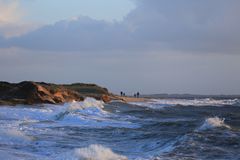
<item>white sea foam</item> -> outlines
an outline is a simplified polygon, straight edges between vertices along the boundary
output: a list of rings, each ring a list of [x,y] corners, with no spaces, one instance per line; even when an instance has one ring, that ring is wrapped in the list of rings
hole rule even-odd
[[[68,108],[69,111],[77,110],[82,109],[93,108],[91,107],[102,109],[104,108],[104,103],[103,101],[99,101],[93,98],[91,98],[87,97],[83,102],[79,102],[73,101]]]
[[[125,116],[118,117],[114,114],[108,112],[104,110],[104,102],[96,100],[93,98],[87,98],[82,102],[76,102],[66,103],[63,105],[46,105],[42,108],[31,106],[24,106],[9,108],[11,107],[0,107],[0,113],[2,118],[12,120],[16,120],[20,121],[25,124],[34,125],[33,127],[40,127],[44,128],[46,125],[51,126],[72,126],[95,127],[99,128],[104,127],[114,127],[133,128],[137,128],[140,126],[129,121],[130,118]],[[46,124],[40,122],[47,122],[45,121],[53,122],[57,123],[50,123]]]
[[[174,106],[178,105],[189,106],[219,106],[232,105],[236,104],[237,105],[239,104],[239,100],[237,99],[225,99],[217,100],[209,98],[204,98],[206,99],[192,99],[194,100],[186,99],[152,99],[152,101],[146,102],[134,102],[130,104],[132,104],[147,107],[155,109],[160,109],[164,107]]]
[[[60,111],[58,116],[57,114],[57,118],[61,119],[68,115],[73,114],[80,115],[97,116],[102,116],[107,115],[107,112],[103,110],[104,106],[104,102],[96,100],[97,99],[91,98],[87,98],[82,102],[80,102],[74,101],[70,103],[66,103],[64,106],[64,107],[61,112]]]
[[[224,118],[222,119],[218,117],[214,117],[212,118],[207,118],[203,124],[199,129],[200,130],[206,130],[214,128],[218,128],[221,127],[231,129],[231,127],[223,122],[226,120]]]
[[[86,160],[127,160],[127,157],[120,155],[119,155],[115,153],[109,148],[107,148],[101,145],[90,145],[89,147],[85,148],[75,149],[74,153],[79,159]]]
[[[74,149],[74,151],[66,153],[61,154],[56,157],[54,157],[54,159],[61,160],[98,160],[127,160],[128,158],[122,155],[117,154],[112,151],[111,149],[98,144],[93,144],[89,146],[84,148],[80,148]]]
[[[101,101],[98,101],[92,98],[87,98],[82,102],[80,102],[74,101],[70,103],[66,103],[64,106],[64,107],[61,112],[60,112],[55,116],[57,120],[65,120],[71,117],[83,117],[88,116],[89,118],[92,117],[102,117],[107,116],[107,112],[103,110],[104,106],[102,105],[105,104]]]
[[[103,127],[116,127],[131,128],[135,128],[139,127],[139,126],[130,122],[123,118],[123,120],[119,119],[116,115],[113,114],[103,110],[104,108],[104,102],[95,100],[96,99],[91,98],[87,98],[82,102],[74,102],[65,104],[65,108],[62,112],[58,113],[55,117],[58,122],[59,125],[77,126],[92,127],[98,127],[96,128]]]
[[[64,112],[69,113],[80,112],[83,114],[93,115],[96,114],[101,114],[105,113],[103,104],[105,104],[101,101],[98,101],[92,98],[87,98],[82,102],[78,102],[66,103],[63,105],[46,105],[43,107],[27,106],[12,107],[14,108],[6,107],[1,107],[0,110],[0,115],[5,119],[11,119],[31,121],[41,121],[54,120],[56,114],[57,115]]]
[[[6,144],[11,144],[22,143],[26,143],[31,142],[29,141],[33,140],[33,138],[29,136],[28,136],[22,131],[18,129],[14,128],[8,128],[2,127],[0,130],[0,139],[1,143]]]

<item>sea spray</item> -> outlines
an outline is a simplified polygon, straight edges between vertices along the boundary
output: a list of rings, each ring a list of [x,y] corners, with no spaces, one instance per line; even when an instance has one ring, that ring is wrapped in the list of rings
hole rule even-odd
[[[83,102],[80,102],[74,101],[70,103],[64,104],[67,105],[67,109],[65,111],[61,112],[55,116],[56,118],[56,120],[61,120],[67,115],[71,113],[74,113],[80,111],[84,114],[84,112],[90,114],[103,114],[107,112],[103,110],[104,106],[104,102],[100,101],[95,100],[97,99],[87,97]]]
[[[102,101],[97,100],[93,98],[86,98],[83,102],[78,102],[74,101],[70,103],[66,103],[63,111],[59,112],[54,116],[54,120],[60,125],[65,126],[75,126],[103,128],[106,127],[114,127],[133,128],[137,128],[140,126],[127,121],[132,118],[130,117],[132,116],[117,116],[114,114],[104,110],[104,102]]]
[[[231,129],[231,127],[223,122],[226,120],[223,118],[222,119],[218,117],[214,117],[212,118],[207,118],[203,124],[199,129],[200,130],[205,130],[215,128],[219,128],[223,127],[224,128]]]
[[[145,102],[131,102],[131,104],[141,106],[148,107],[154,109],[161,109],[165,107],[170,107],[179,105],[182,106],[199,106],[197,107],[206,106],[220,106],[218,107],[234,105],[239,106],[239,99],[216,99],[206,98],[204,99],[152,99],[151,101]]]
[[[114,153],[111,149],[99,144],[92,144],[87,147],[77,148],[72,151],[66,153],[62,153],[56,157],[49,158],[51,159],[62,160],[128,160],[128,158],[126,156],[120,155],[116,153]]]
[[[90,145],[89,147],[83,148],[75,149],[74,153],[79,159],[84,160],[127,160],[127,157],[120,155],[119,155],[115,153],[109,148],[107,148],[101,145],[93,144],[95,145]]]

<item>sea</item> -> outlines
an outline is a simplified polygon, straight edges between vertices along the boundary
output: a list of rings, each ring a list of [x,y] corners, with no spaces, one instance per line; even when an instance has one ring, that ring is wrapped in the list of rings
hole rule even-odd
[[[148,101],[125,103],[116,101],[106,104],[102,101],[98,101],[92,98],[87,98],[82,102],[73,102],[60,105],[52,105],[46,104],[34,105],[0,106],[0,159],[3,160],[240,160],[240,99],[219,98],[218,99],[208,98],[180,98],[153,98]]]

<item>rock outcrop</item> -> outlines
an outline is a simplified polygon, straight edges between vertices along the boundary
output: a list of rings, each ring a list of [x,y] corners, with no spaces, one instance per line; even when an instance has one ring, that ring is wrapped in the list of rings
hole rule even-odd
[[[110,95],[111,97],[111,95],[106,88],[103,88],[94,84],[87,84],[79,83],[68,85],[59,85],[41,82],[37,82],[25,81],[20,83],[16,83],[0,82],[0,105],[5,105],[28,104],[42,104],[40,103],[58,104],[68,102],[75,100],[76,101],[80,101],[84,100],[85,97],[92,97],[107,102],[111,100]]]

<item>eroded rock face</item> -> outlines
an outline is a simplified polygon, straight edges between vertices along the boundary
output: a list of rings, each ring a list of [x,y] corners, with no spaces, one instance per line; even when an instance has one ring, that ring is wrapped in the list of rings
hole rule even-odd
[[[38,104],[42,103],[57,104],[61,103],[70,102],[74,100],[76,101],[80,101],[84,100],[84,97],[94,97],[94,98],[102,100],[106,102],[110,101],[109,94],[107,90],[107,89],[100,87],[96,85],[81,84],[67,85],[60,85],[45,83],[32,82],[24,81],[26,82],[16,83],[0,82],[0,104],[14,105],[17,104]]]

